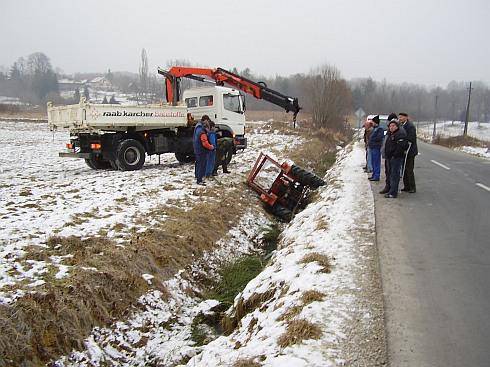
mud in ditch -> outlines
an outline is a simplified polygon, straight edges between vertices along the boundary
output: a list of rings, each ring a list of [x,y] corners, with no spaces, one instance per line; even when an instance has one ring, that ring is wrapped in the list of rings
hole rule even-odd
[[[154,215],[163,214],[167,219],[156,226],[141,233],[133,233],[128,244],[122,247],[115,242],[103,237],[93,237],[85,239],[74,237],[51,237],[47,243],[47,248],[33,247],[28,248],[25,260],[47,260],[52,256],[64,256],[63,265],[70,266],[70,277],[56,279],[49,271],[45,278],[46,284],[36,293],[24,295],[11,305],[0,305],[0,354],[4,360],[0,360],[0,366],[19,365],[23,363],[35,365],[48,362],[75,349],[82,349],[84,340],[95,326],[107,326],[119,319],[127,317],[137,304],[137,299],[151,289],[159,289],[159,284],[173,276],[176,272],[187,267],[197,260],[232,228],[246,209],[246,205],[236,205],[237,201],[251,199],[251,195],[236,188],[218,194],[211,189],[202,193],[214,199],[199,202],[191,208],[172,206],[156,208]],[[141,275],[148,274],[154,276],[151,286]],[[166,290],[160,288],[164,295]]]

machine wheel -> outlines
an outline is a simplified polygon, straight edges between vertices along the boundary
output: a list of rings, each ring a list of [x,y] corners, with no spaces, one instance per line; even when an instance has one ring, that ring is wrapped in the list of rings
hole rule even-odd
[[[127,139],[121,141],[118,145],[116,152],[116,163],[118,168],[123,171],[130,171],[137,170],[141,169],[145,162],[145,150],[142,144],[138,141],[134,139]]]
[[[189,163],[195,160],[195,159],[194,155],[190,154],[176,152],[175,155],[176,159],[182,164],[187,163]]]
[[[96,170],[99,169],[107,169],[111,167],[110,163],[107,161],[100,158],[99,158],[91,157],[93,158],[85,159],[86,164],[91,168]]]
[[[271,209],[271,213],[279,219],[284,222],[289,222],[292,218],[292,211],[280,205],[275,204]]]
[[[291,172],[298,182],[300,182],[302,185],[309,186],[314,189],[315,189],[321,186],[325,185],[325,181],[319,177],[312,173],[303,169],[300,167],[293,165],[291,169]]]

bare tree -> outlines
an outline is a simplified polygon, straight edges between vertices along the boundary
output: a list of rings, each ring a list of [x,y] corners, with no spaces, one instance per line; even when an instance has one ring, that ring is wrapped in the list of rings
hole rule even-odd
[[[309,109],[312,113],[313,125],[318,128],[329,128],[339,130],[343,130],[345,118],[352,110],[352,95],[346,81],[342,78],[338,69],[330,65],[326,64],[311,71],[309,75],[306,79],[305,85],[307,92]]]

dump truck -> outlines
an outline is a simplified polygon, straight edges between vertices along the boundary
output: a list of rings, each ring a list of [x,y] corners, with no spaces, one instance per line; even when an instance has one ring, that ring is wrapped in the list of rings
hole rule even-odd
[[[255,82],[220,68],[212,69],[181,67],[177,66],[166,70],[159,68],[158,73],[165,76],[167,103],[144,105],[98,104],[91,103],[82,97],[79,103],[74,105],[56,106],[48,102],[48,123],[51,130],[67,129],[70,133],[70,142],[66,144],[66,150],[59,153],[60,157],[82,158],[92,169],[102,169],[111,168],[125,171],[137,170],[143,167],[147,155],[174,153],[177,160],[182,163],[191,162],[194,158],[192,141],[194,125],[204,115],[208,115],[216,124],[219,137],[233,137],[233,153],[246,148],[247,142],[245,135],[245,97],[242,92],[250,94],[259,99],[263,99],[285,108],[287,112],[293,112],[295,120],[300,109],[297,98],[288,97],[267,87],[265,83]],[[189,89],[180,93],[180,78],[188,78],[214,84],[210,86]],[[229,161],[233,154],[227,154]],[[232,87],[225,87],[225,83]]]

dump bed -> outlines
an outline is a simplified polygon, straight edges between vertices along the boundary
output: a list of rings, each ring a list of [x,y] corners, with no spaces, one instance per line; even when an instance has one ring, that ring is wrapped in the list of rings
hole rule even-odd
[[[48,103],[48,123],[51,130],[59,129],[63,128],[72,131],[86,131],[95,130],[118,131],[125,131],[130,127],[134,127],[136,131],[167,128],[185,127],[188,123],[187,118],[187,106],[154,105],[144,105],[140,106],[111,104],[94,104],[88,103],[82,100],[79,104],[53,107],[52,103]]]

